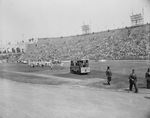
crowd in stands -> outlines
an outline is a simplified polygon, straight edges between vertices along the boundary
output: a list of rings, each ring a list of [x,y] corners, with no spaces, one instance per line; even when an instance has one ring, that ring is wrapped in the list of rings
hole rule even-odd
[[[150,24],[134,27],[126,27],[126,28],[110,30],[101,32],[84,35],[71,36],[67,37],[51,38],[47,38],[39,39],[37,43],[29,44],[26,53],[23,57],[24,59],[29,60],[50,60],[54,58],[54,57],[61,60],[68,60],[74,58],[86,58],[99,60],[100,59],[111,59],[115,60],[122,59],[148,59],[149,52],[148,45],[150,43],[149,39],[150,31]]]

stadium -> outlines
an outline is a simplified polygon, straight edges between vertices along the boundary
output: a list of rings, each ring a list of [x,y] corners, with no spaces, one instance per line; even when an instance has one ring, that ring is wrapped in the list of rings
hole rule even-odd
[[[130,16],[132,25],[124,27],[97,32],[91,32],[89,25],[83,25],[82,28],[83,33],[75,35],[47,38],[37,38],[37,40],[32,42],[33,37],[29,42],[24,49],[20,49],[24,51],[7,51],[1,51],[0,58],[0,118],[11,118],[9,117],[18,118],[62,118],[95,118],[99,117],[106,118],[110,117],[115,118],[150,118],[150,89],[147,89],[146,83],[145,74],[150,66],[150,23],[143,24],[142,14],[137,14]],[[71,60],[79,60],[82,59],[87,59],[89,62],[90,72],[87,74],[76,74],[70,72]],[[134,68],[137,78],[137,84],[138,92],[137,94],[129,90],[129,76]],[[111,86],[107,84],[106,70],[109,65],[112,72]],[[59,63],[51,63],[54,61]]]
[[[9,58],[8,56],[8,61],[1,63],[1,71],[0,78],[4,78],[15,81],[26,83],[46,85],[65,86],[76,87],[83,87],[89,89],[108,89],[111,91],[115,91],[128,93],[129,92],[128,88],[129,84],[128,79],[132,69],[135,69],[137,76],[138,80],[137,85],[139,89],[139,94],[149,94],[150,91],[146,89],[145,73],[150,64],[149,63],[149,52],[146,51],[146,46],[148,38],[148,34],[150,29],[150,25],[146,24],[141,26],[131,27],[91,34],[79,36],[67,37],[51,39],[42,39],[38,40],[38,42],[33,44],[29,44],[26,53],[21,55],[17,60],[40,60],[38,59],[46,60],[51,60],[54,54],[55,58],[61,60],[64,64],[63,70],[61,70],[60,66],[55,66],[53,70],[48,67],[38,67],[32,68],[27,64],[21,63],[24,61],[20,61],[20,63],[14,62],[14,58]],[[87,75],[82,75],[74,74],[70,73],[70,59],[76,57],[85,58],[90,57],[90,66],[91,72]],[[107,66],[110,66],[113,74],[111,85],[112,86],[108,86],[105,73]],[[128,34],[129,30],[132,33]],[[113,39],[113,42],[109,42]]]
[[[150,24],[146,24],[132,27],[128,27],[124,28],[101,32],[97,33],[86,34],[75,36],[55,38],[40,38],[37,42],[32,44],[28,44],[27,50],[20,57],[13,59],[9,57],[9,62],[14,61],[18,61],[14,59],[16,59],[20,62],[25,61],[29,63],[30,60],[38,61],[39,60],[53,60],[54,58],[59,60],[64,61],[64,68],[62,71],[59,66],[54,67],[54,70],[49,72],[49,68],[47,67],[42,68],[40,67],[31,68],[28,64],[24,64],[18,63],[10,65],[10,69],[13,65],[14,70],[18,72],[19,71],[23,72],[27,70],[43,74],[53,75],[61,77],[72,78],[88,79],[97,78],[106,78],[105,73],[107,66],[111,67],[114,74],[114,84],[120,83],[114,86],[119,86],[119,88],[125,89],[128,84],[128,76],[133,68],[135,69],[139,79],[139,85],[144,88],[144,75],[146,71],[149,66],[149,50],[148,48],[149,40]],[[78,76],[80,75],[70,74],[69,69],[70,64],[70,60],[75,58],[88,58],[90,61],[91,73],[88,75]],[[101,84],[95,83],[99,86]],[[119,83],[119,81],[122,77],[122,79]],[[20,68],[25,68],[23,70]],[[124,82],[126,82],[126,86]],[[55,70],[56,67],[56,72]]]

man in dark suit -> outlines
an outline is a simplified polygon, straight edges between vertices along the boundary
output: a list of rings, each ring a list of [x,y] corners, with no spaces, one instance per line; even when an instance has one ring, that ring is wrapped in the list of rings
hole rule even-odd
[[[132,90],[133,85],[135,89],[135,93],[139,92],[138,91],[136,83],[137,83],[137,79],[134,69],[133,69],[131,74],[129,76],[129,81],[130,85],[129,88],[131,92]]]
[[[112,73],[109,66],[108,65],[106,72],[107,80],[109,86],[110,84],[110,82],[112,77]]]
[[[146,74],[145,72],[146,85],[149,90],[150,88],[150,68],[148,68]]]

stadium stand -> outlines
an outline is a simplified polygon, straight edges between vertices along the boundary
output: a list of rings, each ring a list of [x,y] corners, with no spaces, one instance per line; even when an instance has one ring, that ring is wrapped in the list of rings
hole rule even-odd
[[[148,54],[147,47],[150,30],[150,24],[145,24],[147,25],[142,25],[134,27],[129,27],[118,29],[111,30],[100,32],[89,34],[80,35],[74,36],[63,37],[51,38],[40,38],[37,43],[31,44],[29,44],[26,52],[24,56],[22,57],[26,60],[40,60],[38,59],[45,60],[50,60],[54,58],[54,57],[61,60],[67,60],[73,58],[86,58],[98,60],[101,59],[146,59],[148,58]]]

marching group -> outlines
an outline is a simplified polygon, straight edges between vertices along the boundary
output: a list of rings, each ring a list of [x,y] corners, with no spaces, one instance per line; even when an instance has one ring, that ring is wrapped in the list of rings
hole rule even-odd
[[[137,77],[135,73],[135,72],[134,68],[129,76],[129,90],[132,91],[133,85],[135,89],[135,93],[138,93],[137,82]],[[150,66],[147,70],[146,74],[145,72],[146,85],[147,89],[150,89]],[[112,73],[110,68],[108,65],[106,72],[107,80],[109,86],[112,78]]]
[[[43,68],[44,66],[47,67],[45,66],[50,67],[51,71],[53,68],[53,67],[57,65],[61,67],[61,69],[63,69],[63,65],[65,65],[60,61],[57,60],[53,61],[29,61],[29,66],[34,67],[32,68],[37,67],[38,67],[38,66]]]

